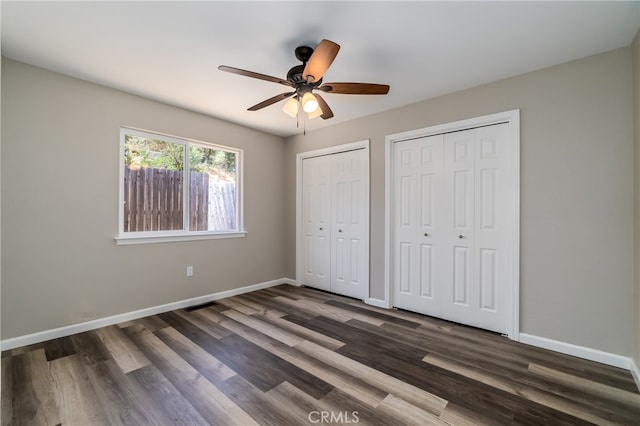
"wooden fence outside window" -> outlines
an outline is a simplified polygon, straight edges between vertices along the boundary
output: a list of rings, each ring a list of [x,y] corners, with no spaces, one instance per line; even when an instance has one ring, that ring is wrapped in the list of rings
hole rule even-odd
[[[175,230],[183,230],[183,172],[163,169],[147,168],[131,169],[125,165],[124,188],[124,232],[141,232]],[[235,182],[219,181],[213,178],[207,173],[190,172],[189,201],[189,231],[219,231],[236,229],[236,203]]]

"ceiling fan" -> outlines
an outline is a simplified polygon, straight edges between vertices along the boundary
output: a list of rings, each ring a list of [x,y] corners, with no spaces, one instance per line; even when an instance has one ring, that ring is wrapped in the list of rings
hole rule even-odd
[[[334,60],[340,48],[339,45],[329,40],[323,39],[318,45],[315,50],[307,46],[300,46],[295,49],[295,57],[303,63],[290,68],[285,79],[223,65],[218,67],[219,70],[289,86],[292,90],[275,96],[248,108],[249,111],[256,111],[288,98],[292,98],[283,106],[283,111],[293,117],[297,117],[300,107],[311,118],[320,117],[327,120],[334,116],[331,109],[323,98],[316,91],[321,91],[325,93],[368,95],[383,95],[388,93],[389,85],[377,84],[345,82],[323,83],[322,78],[325,73]]]

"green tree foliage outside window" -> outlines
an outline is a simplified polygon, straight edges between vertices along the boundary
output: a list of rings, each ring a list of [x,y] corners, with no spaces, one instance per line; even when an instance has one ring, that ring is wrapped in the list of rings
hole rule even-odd
[[[184,169],[184,159],[185,145],[127,134],[125,138],[125,165],[134,168],[154,168],[179,171]],[[192,144],[188,145],[190,171],[203,173],[215,170],[222,171],[234,177],[236,170],[236,157],[235,153]]]

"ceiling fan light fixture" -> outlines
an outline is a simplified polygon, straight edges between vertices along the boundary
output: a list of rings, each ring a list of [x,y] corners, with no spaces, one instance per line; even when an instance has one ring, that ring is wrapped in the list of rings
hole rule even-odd
[[[303,110],[308,113],[310,113],[314,112],[319,109],[319,104],[315,96],[310,92],[306,92],[303,96],[302,98],[302,102]]]
[[[286,102],[283,107],[283,111],[288,115],[294,118],[297,116],[299,108],[299,103],[296,97],[293,97]]]

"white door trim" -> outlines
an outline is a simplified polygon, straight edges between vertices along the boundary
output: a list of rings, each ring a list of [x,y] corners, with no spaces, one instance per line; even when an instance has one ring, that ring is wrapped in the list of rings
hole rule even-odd
[[[520,250],[520,109],[507,111],[414,130],[385,136],[385,291],[385,299],[383,305],[390,309],[393,305],[392,295],[393,259],[392,247],[393,237],[393,187],[392,183],[393,171],[393,143],[445,133],[501,123],[508,123],[510,134],[509,148],[507,153],[508,165],[507,204],[509,208],[507,215],[507,268],[509,299],[512,305],[508,307],[510,321],[508,335],[510,339],[518,341],[520,328],[519,324]]]
[[[301,278],[303,277],[302,264],[302,214],[303,210],[302,199],[302,161],[307,158],[315,157],[362,149],[366,151],[366,162],[365,166],[366,172],[366,201],[367,210],[365,227],[369,230],[366,234],[367,253],[366,264],[367,271],[370,271],[370,247],[369,243],[370,239],[370,197],[370,140],[366,139],[361,141],[328,147],[316,150],[299,153],[296,156],[296,284],[301,286]],[[365,299],[370,298],[370,274],[368,274],[368,279],[366,285]]]

